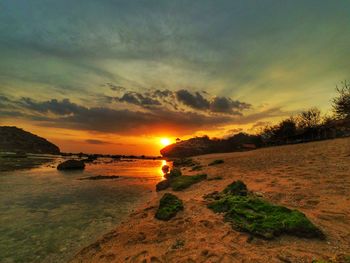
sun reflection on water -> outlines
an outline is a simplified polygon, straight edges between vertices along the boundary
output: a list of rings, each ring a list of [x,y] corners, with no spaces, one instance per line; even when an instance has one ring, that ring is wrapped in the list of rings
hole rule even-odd
[[[162,169],[162,168],[164,165],[168,165],[171,170],[171,162],[167,162],[166,160],[163,160],[162,159],[161,164],[158,171],[159,171],[159,174],[163,180],[164,176],[164,173]]]

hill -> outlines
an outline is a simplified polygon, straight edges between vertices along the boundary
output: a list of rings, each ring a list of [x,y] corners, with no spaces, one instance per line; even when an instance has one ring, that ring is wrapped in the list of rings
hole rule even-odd
[[[42,154],[60,154],[60,150],[57,146],[43,138],[38,136],[19,128],[12,126],[0,126],[0,151],[5,152],[20,152]]]
[[[199,155],[212,153],[227,152],[241,151],[243,150],[254,149],[261,146],[261,137],[254,135],[249,135],[244,133],[240,133],[226,139],[211,139],[207,136],[191,138],[191,139],[178,142],[174,144],[169,145],[161,150],[160,153],[165,157],[186,157]]]

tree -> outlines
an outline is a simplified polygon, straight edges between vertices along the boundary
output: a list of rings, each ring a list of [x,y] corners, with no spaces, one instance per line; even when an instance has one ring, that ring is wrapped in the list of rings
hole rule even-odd
[[[286,119],[280,122],[278,126],[277,132],[279,137],[283,138],[287,138],[295,135],[296,133],[297,128],[296,126],[296,122],[293,117],[288,118],[290,119]]]
[[[336,116],[341,119],[350,119],[350,83],[346,81],[342,81],[342,87],[337,87],[336,90],[338,94],[338,97],[334,98],[332,102],[333,102],[333,109]]]
[[[315,107],[314,107],[302,112],[298,115],[298,124],[300,128],[307,129],[311,129],[315,128],[320,125],[322,119],[321,117],[321,113],[319,109]]]

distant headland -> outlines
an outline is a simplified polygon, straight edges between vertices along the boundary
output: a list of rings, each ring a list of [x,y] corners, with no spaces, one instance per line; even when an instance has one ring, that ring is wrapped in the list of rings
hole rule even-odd
[[[20,152],[38,154],[54,154],[56,155],[61,153],[59,147],[44,138],[40,137],[29,132],[23,130],[14,126],[0,126],[0,151],[5,152]]]

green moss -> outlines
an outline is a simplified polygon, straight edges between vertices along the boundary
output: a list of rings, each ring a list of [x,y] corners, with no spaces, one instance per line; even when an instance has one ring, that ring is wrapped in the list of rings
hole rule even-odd
[[[174,159],[173,162],[173,166],[176,167],[190,167],[194,166],[198,164],[197,162],[190,158],[181,158],[177,159]]]
[[[247,187],[242,181],[238,180],[236,181],[235,181],[226,187],[223,191],[224,194],[237,195],[246,196],[248,192]]]
[[[224,160],[218,159],[219,160],[215,160],[208,164],[208,166],[216,165],[224,163]]]
[[[179,211],[183,210],[183,204],[181,200],[177,197],[174,195],[166,192],[160,200],[159,208],[158,209],[155,215],[156,218],[160,220],[165,220],[165,221],[169,220],[176,215]]]
[[[282,206],[274,205],[254,196],[248,195],[248,190],[245,184],[241,181],[235,181],[224,189],[221,193],[214,192],[203,197],[206,199],[214,201],[207,206],[217,213],[225,213],[225,220],[231,222],[233,227],[239,230],[251,233],[251,234],[269,239],[282,234],[287,234],[309,238],[324,238],[323,233],[314,225],[310,222],[304,214],[296,210],[292,210]]]
[[[322,232],[308,220],[304,214],[296,210],[291,210],[285,207],[274,205],[255,197],[232,195],[228,195],[208,205],[208,207],[215,212],[221,212],[225,213],[225,220],[231,222],[234,227],[242,231],[248,232],[254,235],[269,239],[282,234],[287,234],[309,238],[323,238]]]
[[[200,175],[188,176],[183,176],[177,177],[171,180],[170,184],[173,190],[176,191],[180,191],[185,189],[189,187],[194,184],[206,179],[208,175],[204,174],[198,174]]]
[[[202,166],[200,165],[196,165],[192,167],[191,171],[197,171],[202,170]]]

